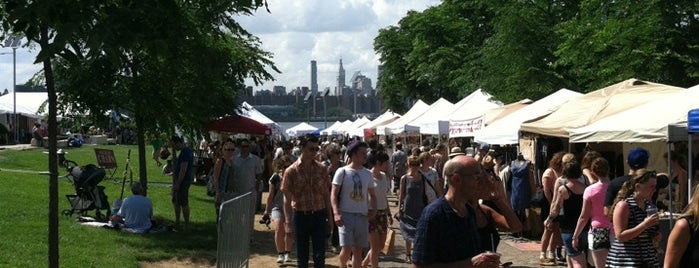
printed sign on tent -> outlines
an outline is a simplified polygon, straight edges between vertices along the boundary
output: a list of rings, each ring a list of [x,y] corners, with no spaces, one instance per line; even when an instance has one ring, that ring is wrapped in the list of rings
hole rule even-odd
[[[485,115],[480,116],[472,119],[463,120],[459,121],[451,121],[449,125],[449,129],[450,137],[460,137],[473,136],[474,133],[481,130],[484,126],[485,120]]]

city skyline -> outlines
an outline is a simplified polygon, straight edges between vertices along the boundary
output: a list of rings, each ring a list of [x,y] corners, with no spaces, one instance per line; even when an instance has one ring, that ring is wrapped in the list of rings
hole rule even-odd
[[[309,62],[313,60],[317,61],[318,89],[330,87],[333,94],[337,83],[338,62],[341,57],[348,76],[358,71],[373,81],[374,86],[377,82],[378,57],[373,50],[373,40],[381,28],[396,24],[410,10],[421,11],[430,6],[437,5],[442,1],[434,0],[304,0],[294,1],[268,0],[270,13],[263,8],[259,9],[251,16],[239,16],[235,18],[249,32],[260,38],[262,48],[275,54],[272,62],[283,72],[280,74],[271,72],[276,79],[257,86],[248,79],[244,82],[255,91],[263,89],[272,90],[274,85],[282,85],[288,89],[304,86],[311,87]],[[17,84],[23,84],[41,69],[41,64],[33,64],[38,52],[35,47],[18,47],[16,60],[17,74]],[[12,49],[0,47],[0,86],[0,90],[8,89],[12,92],[12,76],[13,72]]]
[[[310,88],[310,71],[309,62],[314,59],[317,63],[318,89],[330,88],[333,95],[337,86],[338,63],[341,58],[348,80],[357,70],[373,81],[374,86],[378,80],[378,67],[380,63],[373,47],[373,41],[379,29],[396,24],[406,15],[409,10],[422,11],[430,6],[438,5],[441,1],[435,0],[306,0],[293,1],[268,0],[270,13],[263,9],[257,10],[253,16],[244,16],[236,18],[245,29],[259,37],[262,42],[262,48],[275,54],[273,60],[282,73],[272,73],[277,80],[265,82],[258,87],[248,79],[245,85],[253,86],[253,90],[272,90],[274,86],[284,86],[288,89],[306,86]],[[346,80],[346,85],[351,81]]]

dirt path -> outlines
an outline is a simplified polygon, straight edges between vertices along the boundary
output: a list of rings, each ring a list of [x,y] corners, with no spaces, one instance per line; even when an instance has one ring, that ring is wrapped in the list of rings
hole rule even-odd
[[[251,268],[262,267],[296,267],[295,259],[295,255],[292,255],[294,262],[281,264],[276,263],[277,256],[273,241],[274,232],[263,225],[257,223],[262,215],[256,215],[253,237],[253,241],[250,248],[250,259],[249,263]],[[538,252],[539,244],[535,241],[530,241],[513,238],[507,235],[502,235],[502,241],[497,249],[502,255],[503,262],[513,262],[513,267],[539,267],[538,262]],[[396,233],[395,248],[393,254],[386,256],[382,256],[380,260],[380,267],[410,267],[405,262],[405,244],[398,229],[398,225],[395,221],[391,227]],[[142,263],[141,267],[151,268],[180,267],[214,267],[216,266],[204,260],[194,260],[186,259],[184,260],[172,260],[155,263]],[[337,255],[327,250],[326,255],[326,267],[332,268],[339,267],[339,259]],[[388,197],[392,212],[396,210],[394,201],[396,197]],[[262,200],[266,200],[265,195]]]

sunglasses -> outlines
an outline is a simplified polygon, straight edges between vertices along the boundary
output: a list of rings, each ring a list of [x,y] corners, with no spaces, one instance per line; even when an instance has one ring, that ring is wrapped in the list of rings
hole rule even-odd
[[[318,152],[320,149],[317,147],[311,147],[307,148],[307,149],[314,152]]]
[[[227,151],[235,151],[235,149],[233,148],[225,148],[222,150]]]

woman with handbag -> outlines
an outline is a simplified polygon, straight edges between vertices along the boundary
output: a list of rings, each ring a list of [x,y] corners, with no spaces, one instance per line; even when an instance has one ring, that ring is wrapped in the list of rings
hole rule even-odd
[[[606,192],[610,181],[608,177],[609,165],[605,158],[601,157],[595,159],[590,161],[590,173],[591,177],[587,177],[597,182],[584,189],[582,210],[577,223],[573,237],[579,237],[585,227],[591,221],[591,227],[587,237],[587,242],[592,255],[595,267],[604,267],[607,257],[608,251],[611,246],[610,239],[612,231],[611,219],[605,213],[603,204]],[[579,250],[584,250],[578,240],[573,240],[573,247]]]
[[[290,258],[289,255],[292,249],[294,240],[294,234],[285,232],[285,220],[283,208],[283,195],[280,189],[284,171],[292,164],[291,157],[287,155],[285,155],[273,161],[276,171],[269,180],[269,192],[264,213],[262,217],[262,221],[268,224],[271,216],[271,220],[273,223],[275,233],[274,238],[276,249],[278,253],[277,263],[290,262]]]
[[[417,156],[410,156],[407,161],[408,165],[408,172],[401,178],[398,196],[399,203],[398,205],[399,211],[395,214],[395,218],[400,221],[400,230],[406,244],[406,262],[411,263],[412,242],[414,241],[416,232],[417,222],[421,215],[422,211],[428,204],[426,192],[427,186],[426,180],[419,171],[420,163]]]

